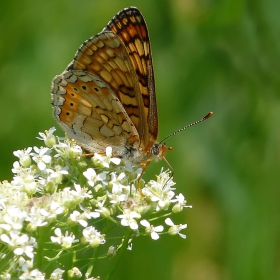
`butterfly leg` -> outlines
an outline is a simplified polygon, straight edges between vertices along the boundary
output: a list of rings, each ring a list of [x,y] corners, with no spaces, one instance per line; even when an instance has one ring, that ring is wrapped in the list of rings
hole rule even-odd
[[[94,153],[85,153],[87,154],[83,154],[80,156],[87,157],[93,157],[94,155]]]
[[[87,157],[93,157],[95,153],[93,152],[89,153],[84,153],[80,156]],[[103,155],[107,154],[104,152],[98,152],[98,154]]]
[[[140,181],[141,177],[139,177],[139,179],[137,181],[137,188],[142,197],[145,197],[145,195],[142,191],[141,187],[140,186]]]

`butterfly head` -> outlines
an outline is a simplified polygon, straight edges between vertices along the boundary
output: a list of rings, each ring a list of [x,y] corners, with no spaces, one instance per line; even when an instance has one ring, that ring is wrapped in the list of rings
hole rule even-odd
[[[163,158],[166,154],[167,150],[172,150],[172,147],[167,147],[165,143],[159,143],[161,142],[153,144],[153,146],[152,146],[150,151],[153,156],[155,156],[155,158],[159,159]]]

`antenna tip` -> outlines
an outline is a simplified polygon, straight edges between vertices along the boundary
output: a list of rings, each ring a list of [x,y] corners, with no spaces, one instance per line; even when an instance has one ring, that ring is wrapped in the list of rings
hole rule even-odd
[[[214,113],[212,111],[208,113],[203,119],[205,120],[211,117],[211,115],[212,117]]]
[[[174,147],[170,146],[169,145],[168,150],[172,151],[170,150],[173,150],[173,148]]]

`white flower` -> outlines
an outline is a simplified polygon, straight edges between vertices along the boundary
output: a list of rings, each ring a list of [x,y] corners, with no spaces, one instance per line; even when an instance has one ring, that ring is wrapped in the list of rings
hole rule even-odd
[[[74,199],[75,200],[77,200],[76,204],[79,200],[79,203],[83,201],[86,198],[90,198],[91,196],[90,197],[90,192],[88,193],[86,188],[80,188],[82,187],[78,184],[75,184],[74,182],[74,186],[75,190],[71,190],[70,193]]]
[[[33,232],[34,231],[39,227],[43,226],[47,224],[45,217],[42,215],[41,210],[40,208],[36,207],[33,206],[29,212],[27,218],[26,216],[26,221],[30,222],[29,223],[27,226],[27,231]]]
[[[96,152],[92,158],[93,163],[98,166],[102,166],[106,168],[109,168],[111,162],[117,165],[119,165],[121,161],[121,159],[117,158],[112,158],[112,149],[111,147],[107,147],[106,150],[106,156],[101,155],[97,153]]]
[[[17,157],[19,158],[19,162],[21,166],[26,167],[30,166],[31,164],[31,160],[30,153],[32,149],[31,147],[26,148],[28,149],[14,151],[13,154]]]
[[[101,244],[104,244],[106,240],[105,239],[105,235],[102,234],[92,226],[85,228],[83,231],[82,243],[84,244],[87,243],[93,248],[97,247]]]
[[[64,208],[63,212],[70,208],[73,208],[80,203],[82,203],[85,198],[89,198],[91,197],[89,192],[88,192],[86,188],[80,188],[82,187],[78,184],[74,184],[74,186],[75,190],[73,190],[69,187],[65,187],[64,189],[57,193],[53,195],[53,200],[55,200],[59,206]]]
[[[51,274],[49,280],[63,280],[62,275],[63,277],[64,270],[60,269],[61,268],[56,268]]]
[[[187,208],[192,208],[192,206],[190,205],[186,205],[186,201],[184,196],[180,193],[180,194],[176,196],[176,198],[172,200],[173,204],[174,202],[178,202],[173,206],[172,211],[173,213],[177,213],[182,211],[183,209],[184,208],[189,207]]]
[[[32,171],[28,169],[26,169],[25,172],[23,172],[19,175],[14,176],[12,183],[15,188],[16,186],[18,190],[25,192],[29,195],[33,195],[37,190],[38,185],[35,179],[35,177],[28,171]]]
[[[167,172],[163,172],[158,176],[157,177],[157,181],[152,180],[147,184],[148,186],[142,189],[143,194],[148,197],[151,201],[155,203],[155,209],[156,211],[163,210],[167,210],[172,201],[172,199],[175,194],[172,187],[175,183],[172,180]]]
[[[40,170],[44,170],[46,169],[46,165],[50,163],[52,159],[52,157],[47,153],[50,153],[50,149],[46,147],[40,148],[36,147],[33,148],[36,153],[32,153],[30,154],[35,162],[36,162],[39,169]]]
[[[65,248],[70,248],[74,242],[75,243],[79,241],[77,240],[75,240],[75,234],[74,236],[71,232],[69,236],[67,230],[64,237],[64,234],[63,236],[60,228],[56,228],[54,231],[55,235],[56,233],[56,238],[55,236],[51,236],[51,238],[52,242],[60,244],[62,248],[67,249]]]
[[[68,171],[64,169],[60,166],[57,166],[53,169],[47,169],[46,171],[48,174],[47,180],[49,181],[53,181],[54,183],[58,185],[59,184],[62,182],[63,176],[64,175],[68,174]]]
[[[150,234],[152,239],[155,240],[159,239],[159,235],[158,232],[162,232],[164,229],[164,227],[162,225],[154,227],[154,226],[150,224],[147,220],[141,220],[140,222],[143,227],[144,225],[146,233]]]
[[[86,227],[88,224],[87,220],[92,219],[92,218],[95,219],[100,217],[100,213],[98,212],[92,212],[87,209],[83,209],[82,207],[82,211],[84,212],[80,213],[79,211],[75,210],[74,210],[72,214],[71,213],[68,219],[68,222],[70,225],[79,223],[81,226]]]
[[[169,231],[168,229],[168,233],[171,235],[175,235],[177,234],[181,237],[185,239],[186,237],[187,236],[179,232],[182,230],[186,228],[187,228],[187,224],[181,225],[183,224],[177,225],[176,226],[170,218],[167,218],[165,221],[166,224],[170,226]]]
[[[91,212],[88,210],[81,209],[84,211],[83,214],[87,219],[91,219],[91,218],[95,219],[100,217],[100,213],[98,212],[93,211],[95,212]]]
[[[37,269],[35,269],[29,272],[24,272],[20,277],[19,275],[19,280],[45,280],[45,275]]]
[[[28,260],[24,259],[21,255],[19,258],[18,264],[19,262],[19,266],[23,272],[28,272],[32,267],[33,269],[33,259]]]
[[[82,148],[79,146],[75,144],[77,143],[73,140],[70,140],[68,139],[63,142],[61,142],[58,144],[54,145],[54,147],[58,153],[57,157],[58,156],[60,156],[64,158],[70,158],[75,159],[82,155]]]
[[[15,230],[21,230],[23,226],[24,221],[27,215],[27,212],[24,211],[18,207],[14,205],[9,205],[11,206],[8,206],[4,209],[2,209],[1,222],[4,224],[0,225],[0,226],[4,228],[4,229],[8,229],[8,231]]]
[[[127,175],[123,172],[122,172],[117,176],[118,175],[114,172],[112,172],[111,175],[111,181],[109,183],[114,185],[114,184],[118,185],[122,185],[120,186],[123,187],[122,183],[124,180],[126,176]]]
[[[72,279],[78,279],[82,277],[82,273],[80,271],[77,267],[74,267],[67,272],[69,273],[67,273],[69,278]]]
[[[56,131],[55,127],[50,128],[49,130],[45,130],[45,133],[39,132],[40,137],[36,137],[38,138],[36,139],[43,140],[46,146],[49,147],[53,147],[56,143],[56,137],[52,134]]]
[[[62,167],[58,165],[54,167],[54,171],[53,169],[45,169],[47,177],[46,176],[42,177],[40,177],[38,181],[41,186],[41,188],[45,191],[49,193],[52,193],[56,191],[58,185],[62,182],[63,178],[64,175],[68,174],[68,170],[67,172],[66,168],[67,167],[63,168]]]
[[[13,163],[12,173],[16,173],[15,174],[23,172],[23,168],[18,161],[17,161]]]
[[[121,183],[125,177],[125,173],[123,172],[116,176],[115,172],[111,173],[112,180],[108,183],[112,185],[112,189],[110,194],[110,192],[107,192],[109,199],[110,197],[110,202],[113,204],[117,204],[120,202],[125,201],[128,199],[128,195],[130,190],[130,186],[125,186]]]
[[[33,259],[34,255],[33,250],[36,245],[36,240],[32,237],[30,237],[26,234],[20,235],[20,232],[16,231],[17,230],[13,230],[9,232],[9,235],[3,233],[0,237],[2,242],[6,243],[14,253],[16,255],[21,256],[24,254],[28,257],[32,259]]]
[[[88,182],[89,185],[93,187],[97,181],[99,181],[104,182],[102,181],[106,180],[106,174],[107,173],[103,172],[99,174],[96,174],[95,170],[92,168],[88,168],[87,170],[83,172],[83,175],[87,178]]]
[[[50,197],[45,197],[46,200],[48,200],[46,204],[48,206],[40,209],[40,214],[45,217],[46,221],[49,223],[51,223],[57,220],[57,216],[65,212],[66,210],[64,206],[61,204],[63,203],[62,199],[61,195],[62,196],[61,192],[59,192],[54,194]]]
[[[169,216],[172,208],[173,214],[182,211],[187,205],[183,195],[175,193],[174,183],[169,172],[161,172],[155,181],[151,181],[145,184],[144,179],[140,180],[144,196],[137,190],[139,177],[142,172],[141,167],[135,167],[128,163],[120,163],[120,159],[114,157],[114,150],[110,147],[106,148],[106,153],[96,154],[91,158],[82,156],[82,148],[72,140],[54,137],[55,127],[44,133],[39,133],[40,139],[45,142],[45,147],[15,151],[16,161],[13,166],[14,177],[11,182],[0,182],[0,241],[4,250],[0,257],[7,263],[11,263],[10,268],[0,273],[0,278],[8,279],[9,275],[11,279],[41,279],[60,280],[72,277],[83,277],[87,279],[98,279],[88,274],[82,275],[78,268],[73,267],[65,271],[59,268],[55,269],[49,269],[45,276],[39,270],[33,269],[37,264],[33,262],[35,247],[39,247],[38,252],[44,251],[43,257],[58,264],[69,258],[75,259],[76,248],[82,256],[84,250],[91,250],[105,243],[109,245],[93,255],[92,261],[106,257],[113,257],[123,246],[131,250],[133,238],[138,235],[142,234],[156,240],[163,234],[163,225],[156,226],[152,224],[157,218]],[[186,238],[181,232],[188,225],[175,225],[171,220],[167,219],[168,233]],[[52,225],[53,231],[50,238],[47,231],[45,238],[40,238],[37,245],[36,241],[32,236],[38,237],[38,230],[44,234],[44,228],[48,229]],[[122,226],[123,234],[116,236],[116,231],[111,229]],[[50,240],[59,249],[54,252],[48,244]],[[106,237],[101,230],[104,220],[107,225],[105,229]],[[134,231],[127,243],[125,232],[130,233]],[[76,242],[80,242],[78,246],[74,246]],[[120,243],[115,243],[117,237]],[[144,215],[146,220],[141,220]],[[75,231],[71,232],[73,226]]]
[[[81,226],[86,227],[88,224],[86,220],[86,216],[82,213],[79,213],[81,212],[75,210],[71,215],[70,213],[70,216],[68,220],[68,221],[70,224],[74,222],[75,223],[79,223]]]
[[[108,191],[108,197],[110,198],[110,202],[113,204],[118,204],[119,202],[126,201],[128,197],[127,196],[127,195],[120,192],[121,191],[120,186],[119,186],[115,184],[114,184],[112,188],[112,193],[109,193]]]
[[[56,191],[58,185],[61,184],[64,175],[68,174],[68,172],[66,169],[67,167],[62,168],[61,166],[57,165],[52,169],[49,169],[49,168],[45,170],[46,172],[47,178],[44,173],[44,177],[40,177],[38,181],[41,186],[42,190],[43,188],[45,192],[52,193]]]
[[[106,199],[100,201],[99,200],[96,204],[97,209],[95,211],[99,213],[100,213],[101,216],[107,218],[111,215],[110,210],[108,208],[104,207],[104,205],[106,201]]]
[[[141,218],[141,215],[138,213],[134,211],[128,210],[130,209],[125,209],[122,215],[118,215],[117,217],[121,219],[121,224],[124,226],[129,226],[132,230],[136,230],[138,229],[138,225],[136,220],[134,219],[138,219]]]
[[[26,193],[19,190],[18,191],[18,187],[13,185],[13,184],[7,182],[4,182],[0,183],[0,225],[6,215],[13,217],[12,220],[17,221],[19,221],[20,226],[21,227],[23,220],[26,216],[26,211],[27,211],[26,207],[26,203],[29,199],[29,197]],[[21,219],[19,220],[19,218],[18,213],[22,217],[22,221]],[[7,209],[12,209],[10,210]]]
[[[112,158],[112,147],[107,147],[106,150],[106,157],[111,160],[109,161],[115,163],[113,164],[119,165],[121,161],[121,159],[119,158]]]

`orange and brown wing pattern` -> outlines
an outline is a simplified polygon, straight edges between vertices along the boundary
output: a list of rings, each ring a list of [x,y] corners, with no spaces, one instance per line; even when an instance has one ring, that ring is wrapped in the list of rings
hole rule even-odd
[[[65,71],[78,70],[82,70],[99,76],[104,82],[108,84],[119,99],[128,115],[129,115],[137,131],[141,131],[142,124],[141,123],[141,111],[143,101],[139,98],[141,94],[139,89],[135,72],[133,69],[128,53],[124,45],[121,41],[118,36],[111,32],[102,32],[97,35],[92,37],[81,45],[75,56],[73,61],[68,66]]]
[[[51,92],[52,96],[52,102],[54,110],[54,116],[59,122],[67,133],[70,138],[74,139],[87,150],[91,152],[104,152],[107,146],[111,146],[117,156],[123,156],[126,152],[126,145],[129,143],[134,143],[138,141],[138,133],[119,100],[115,95],[109,85],[99,77],[90,73],[80,70],[70,70],[62,73],[54,78]]]
[[[145,21],[142,15],[138,9],[134,7],[129,7],[119,12],[108,24],[103,31],[111,31],[119,36],[127,49],[132,64],[137,77],[140,90],[143,102],[144,108],[143,120],[144,124],[142,125],[148,125],[148,129],[149,135],[145,136],[149,138],[149,144],[152,145],[157,140],[158,132],[158,120],[155,87],[152,57],[151,48],[147,26]]]

